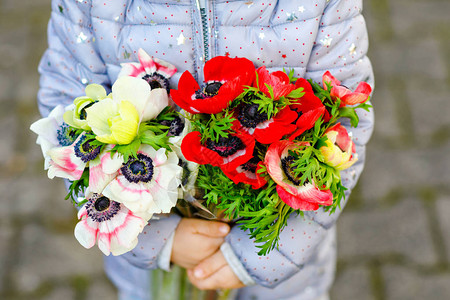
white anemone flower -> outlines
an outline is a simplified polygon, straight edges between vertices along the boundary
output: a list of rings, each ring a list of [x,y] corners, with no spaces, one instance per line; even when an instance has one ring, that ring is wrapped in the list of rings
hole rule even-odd
[[[40,119],[32,124],[29,129],[38,135],[36,142],[41,148],[44,158],[44,169],[47,170],[50,166],[50,156],[48,155],[48,151],[53,148],[68,146],[74,142],[76,138],[75,131],[66,124],[63,119],[64,112],[72,109],[73,105],[65,107],[62,105],[57,105],[50,113],[47,117]]]
[[[127,76],[119,77],[112,87],[112,96],[115,101],[129,101],[135,106],[140,116],[141,123],[155,118],[169,103],[167,91],[160,88],[152,90],[145,80],[139,78]]]
[[[65,178],[73,181],[80,179],[86,167],[100,155],[106,153],[111,156],[110,152],[106,152],[109,148],[105,147],[102,151],[102,146],[96,146],[91,143],[93,140],[87,138],[85,133],[82,133],[72,144],[68,146],[52,148],[47,153],[50,157],[48,173],[48,177],[52,179],[55,177]]]
[[[175,66],[165,61],[161,60],[157,58],[153,58],[148,54],[141,48],[138,51],[138,55],[139,63],[134,62],[130,63],[125,63],[121,64],[122,68],[118,76],[118,77],[125,76],[129,76],[141,78],[145,80],[149,84],[152,89],[156,89],[160,88],[165,89],[169,92],[169,78],[175,74],[177,70]]]
[[[163,89],[159,89],[151,90],[150,86],[143,79],[126,76],[122,76],[113,85],[110,97],[95,103],[86,110],[87,115],[86,117],[87,123],[96,135],[98,140],[104,143],[111,144],[127,144],[131,143],[138,133],[139,123],[154,119],[168,104],[168,98],[167,91]]]
[[[97,243],[100,250],[106,255],[120,255],[133,249],[138,244],[138,236],[151,218],[151,214],[137,214],[132,212],[122,204],[114,201],[101,194],[94,193],[87,197],[87,201],[77,214],[80,220],[77,224],[74,231],[75,236],[82,246],[88,249],[92,247]]]
[[[131,157],[119,168],[113,168],[106,164],[102,170],[114,173],[115,177],[105,188],[102,193],[106,196],[118,202],[122,203],[133,212],[160,213],[169,213],[172,208],[176,205],[178,194],[177,189],[179,185],[182,169],[178,164],[178,156],[173,152],[168,152],[167,156],[164,148],[156,150],[150,146],[144,144],[138,149],[136,157]]]

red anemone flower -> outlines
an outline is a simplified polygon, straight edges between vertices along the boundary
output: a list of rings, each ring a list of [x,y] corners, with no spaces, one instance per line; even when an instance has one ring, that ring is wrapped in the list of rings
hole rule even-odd
[[[205,63],[204,72],[205,85],[202,89],[191,74],[186,70],[181,76],[178,83],[178,90],[171,90],[171,94],[172,98],[176,104],[185,110],[193,114],[200,113],[214,114],[220,112],[227,107],[229,103],[242,93],[245,86],[251,86],[254,80],[255,70],[253,63],[249,60],[245,58],[232,58],[225,56],[217,56]]]
[[[257,78],[256,87],[267,96],[271,97],[269,90],[266,85],[270,86],[273,90],[273,100],[278,100],[280,97],[285,96],[292,92],[296,88],[290,82],[289,76],[285,72],[281,71],[276,71],[271,73],[263,66],[256,70],[257,74]]]
[[[233,130],[245,132],[252,136],[259,142],[263,144],[270,144],[279,140],[284,136],[294,131],[297,127],[293,123],[297,117],[297,114],[288,107],[286,107],[279,112],[269,120],[267,118],[267,114],[259,112],[257,104],[245,104],[238,106],[234,113],[236,119],[233,123]]]
[[[340,106],[353,105],[363,103],[367,101],[372,90],[371,86],[365,82],[360,82],[354,92],[344,86],[340,85],[340,81],[335,78],[328,70],[323,75],[322,79],[324,88],[326,91],[328,88],[326,82],[331,83],[332,88],[330,94],[333,99],[340,98],[342,102]]]
[[[292,165],[295,159],[288,151],[298,148],[296,147],[308,146],[308,143],[296,143],[286,140],[271,144],[268,150],[265,157],[264,163],[267,167],[267,171],[273,180],[278,184],[276,188],[281,200],[294,209],[298,209],[304,211],[317,210],[320,205],[328,206],[333,204],[333,196],[330,190],[321,190],[312,182],[307,182],[300,186],[300,181],[294,174],[293,169],[296,167]]]
[[[225,175],[229,178],[236,184],[240,183],[240,182],[251,185],[253,189],[258,189],[265,185],[268,181],[263,177],[262,177],[257,173],[262,164],[258,157],[253,156],[249,161],[239,166],[234,168],[224,167],[221,168]]]
[[[181,149],[184,156],[187,160],[201,164],[208,164],[221,167],[234,168],[249,161],[253,156],[253,152],[255,144],[255,140],[250,136],[241,132],[231,134],[226,138],[220,137],[217,143],[209,139],[205,143],[201,144],[201,133],[197,131],[193,131],[185,136],[181,145]]]
[[[296,89],[303,87],[303,91],[305,94],[294,103],[290,105],[290,108],[298,114],[298,117],[295,123],[298,129],[293,133],[289,139],[292,141],[293,140],[307,130],[311,129],[319,118],[325,114],[326,109],[322,102],[314,93],[312,88],[310,84],[306,79],[301,78],[296,81],[295,88]]]

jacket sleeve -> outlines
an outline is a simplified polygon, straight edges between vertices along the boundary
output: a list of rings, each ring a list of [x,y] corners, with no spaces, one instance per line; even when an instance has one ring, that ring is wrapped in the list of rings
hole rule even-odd
[[[52,109],[59,104],[67,105],[72,103],[75,98],[83,95],[86,85],[93,83],[103,85],[106,89],[110,89],[111,83],[107,73],[106,66],[96,46],[96,40],[92,28],[90,12],[91,8],[91,1],[53,0],[51,16],[48,27],[48,48],[44,54],[39,65],[40,81],[40,89],[38,93],[38,106],[41,114],[46,117]],[[157,257],[178,224],[179,216],[171,216],[166,218],[152,219],[140,235],[138,245],[134,250],[122,255],[129,263],[140,268],[154,268],[158,267]]]
[[[38,106],[41,114],[46,117],[52,109],[59,104],[68,105],[76,98],[84,94],[84,90],[87,84],[93,83],[102,84],[107,90],[110,86],[110,81],[106,73],[106,66],[96,48],[96,40],[93,34],[90,15],[91,1],[53,0],[51,16],[48,26],[48,48],[44,54],[39,65],[40,81],[40,89],[38,93]]]
[[[287,225],[281,233],[278,248],[273,250],[266,256],[259,257],[257,254],[258,250],[246,232],[237,227],[232,229],[226,240],[248,273],[257,284],[266,287],[273,288],[298,272],[312,260],[327,233],[334,225],[341,212],[339,209],[332,215],[320,209],[316,211],[305,212],[304,217],[297,216],[294,212],[289,218]],[[370,62],[366,56],[368,45],[367,31],[364,19],[361,14],[362,1],[331,0],[327,5],[322,16],[318,32],[308,65],[305,77],[310,78],[317,82],[321,82],[322,75],[327,69],[348,88],[355,88],[358,82],[366,81],[373,86],[373,75]],[[347,200],[363,169],[365,157],[365,146],[371,135],[373,127],[373,112],[358,111],[360,121],[357,128],[350,128],[349,122],[342,122],[352,134],[359,160],[350,168],[341,172],[342,181],[347,190],[345,194]],[[342,203],[342,209],[346,203]]]

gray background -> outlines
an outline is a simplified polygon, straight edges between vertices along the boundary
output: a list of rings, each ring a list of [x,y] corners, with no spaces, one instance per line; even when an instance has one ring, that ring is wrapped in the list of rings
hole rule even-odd
[[[373,100],[376,112],[376,128],[368,149],[366,169],[343,215],[339,220],[339,258],[337,278],[331,294],[333,300],[359,300],[424,299],[443,300],[450,299],[450,160],[448,156],[450,152],[450,0],[366,0],[364,13],[368,23],[371,41],[370,55],[375,69],[377,84]],[[50,12],[50,0],[0,0],[0,193],[1,197],[0,220],[0,299],[114,299],[115,291],[103,274],[101,254],[97,249],[89,251],[80,246],[72,235],[76,217],[70,203],[63,202],[64,190],[60,181],[50,181],[43,170],[43,162],[39,147],[34,144],[36,136],[28,130],[30,124],[39,118],[35,99],[39,78],[36,70],[39,59],[46,47],[46,25]]]

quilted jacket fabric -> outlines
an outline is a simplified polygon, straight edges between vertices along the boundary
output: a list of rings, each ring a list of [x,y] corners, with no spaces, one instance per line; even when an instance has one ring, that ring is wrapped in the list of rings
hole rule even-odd
[[[323,73],[328,69],[347,87],[354,88],[359,81],[367,81],[373,86],[372,68],[367,57],[368,40],[365,22],[361,13],[363,0],[202,0],[90,0],[53,0],[51,18],[48,29],[49,46],[40,63],[41,83],[38,99],[40,113],[45,116],[57,104],[68,104],[83,93],[86,85],[90,83],[103,84],[108,90],[117,77],[121,63],[137,61],[137,50],[142,47],[149,54],[174,64],[179,70],[170,81],[174,89],[182,72],[188,70],[202,82],[204,62],[214,56],[224,55],[247,57],[257,66],[265,65],[270,71],[294,69],[296,77],[311,78],[319,83]],[[227,237],[227,242],[257,285],[239,290],[238,299],[314,299],[327,290],[332,283],[335,260],[335,223],[341,211],[331,215],[321,210],[305,213],[305,217],[291,216],[282,234],[279,249],[262,258],[257,256],[257,249],[246,233],[235,226]],[[173,216],[157,220],[152,220],[139,237],[139,245],[132,251],[119,257],[107,257],[105,270],[120,290],[123,299],[148,299],[148,269],[156,268],[158,255],[179,222],[179,217]],[[359,128],[350,128],[360,160],[352,167],[342,172],[343,183],[348,188],[347,199],[363,168],[365,149],[373,128],[373,112],[361,111]]]

